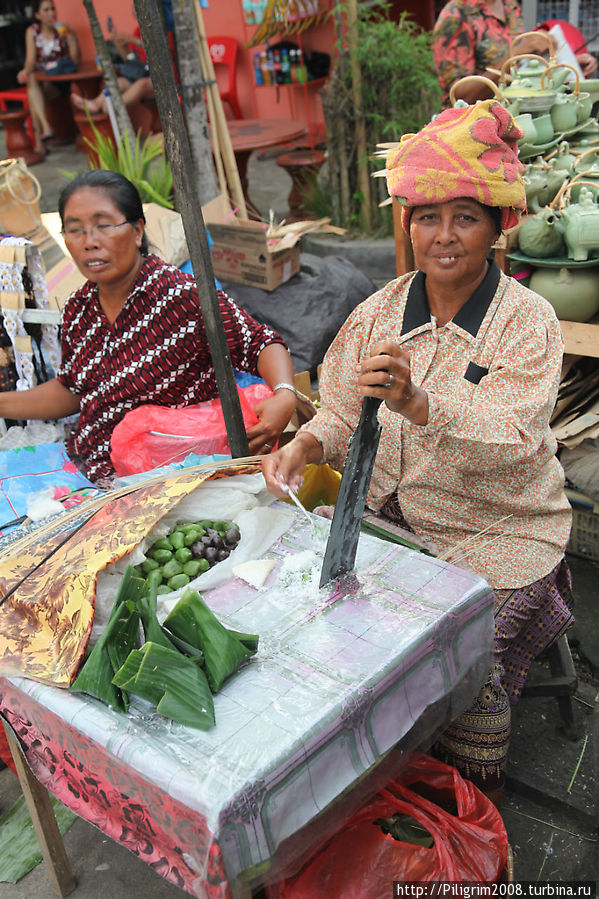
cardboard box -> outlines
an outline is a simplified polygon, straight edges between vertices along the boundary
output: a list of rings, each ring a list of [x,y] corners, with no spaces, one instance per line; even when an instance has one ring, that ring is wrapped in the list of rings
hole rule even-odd
[[[209,222],[208,226],[213,243],[212,248],[212,261],[215,276],[223,280],[257,287],[270,291],[291,278],[300,268],[300,248],[298,244],[282,250],[276,250],[269,245],[264,226],[260,222],[249,222],[226,224]]]
[[[86,279],[79,271],[70,256],[65,256],[61,261],[56,264],[47,272],[46,277],[49,301],[49,308],[61,312],[68,296],[84,284]]]

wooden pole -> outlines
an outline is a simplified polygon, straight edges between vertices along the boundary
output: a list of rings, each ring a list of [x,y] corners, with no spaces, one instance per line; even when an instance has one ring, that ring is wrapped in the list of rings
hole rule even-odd
[[[237,217],[244,220],[248,220],[246,202],[240,180],[239,173],[217,84],[214,68],[210,54],[201,10],[198,0],[195,0],[196,25],[200,47],[200,58],[202,66],[204,79],[208,84],[207,91],[214,113],[214,119],[211,112],[211,127],[213,138],[222,152],[222,157],[227,177],[230,194],[237,212]]]
[[[93,0],[83,0],[83,4],[88,16],[97,55],[101,65],[105,83],[108,89],[114,112],[117,126],[120,131],[122,141],[128,146],[132,155],[134,150],[135,138],[134,132],[128,112],[122,99],[116,76],[108,50],[96,12]],[[115,139],[118,143],[118,138],[116,134]]]
[[[182,101],[187,134],[190,146],[197,186],[205,204],[217,197],[219,193],[214,166],[214,160],[209,137],[207,112],[205,98],[205,84],[199,74],[202,70],[199,44],[196,33],[193,0],[179,0],[172,5],[179,78],[179,94]]]
[[[163,28],[158,26],[160,18],[157,0],[134,0],[135,11],[148,61],[158,110],[163,129],[165,149],[172,171],[177,210],[181,215],[200,302],[221,401],[230,449],[233,457],[249,456],[249,448],[228,346],[217,297],[205,226],[201,209],[201,198],[197,189],[191,152],[174,80],[169,49]]]
[[[20,744],[11,726],[6,720],[2,719],[2,723],[14,762],[19,782],[31,819],[52,887],[59,897],[65,897],[75,890],[77,883],[72,872],[48,792],[32,773]]]
[[[357,55],[358,33],[358,23],[357,0],[347,0],[347,34],[356,118],[356,124],[358,179],[358,185],[363,198],[361,209],[361,222],[363,230],[368,234],[371,229],[371,203],[370,180],[368,170],[368,157],[365,122],[363,114],[362,85],[359,61]]]
[[[396,266],[396,273],[397,277],[407,273],[413,271],[415,266],[412,245],[409,235],[404,232],[401,222],[401,215],[403,207],[397,199],[393,198],[392,202],[395,250]]]
[[[334,118],[335,125],[334,134],[336,145],[336,152],[337,158],[336,163],[339,182],[339,193],[341,208],[341,221],[345,227],[349,224],[351,212],[351,195],[349,181],[349,169],[347,155],[347,149],[345,121],[343,112]],[[334,12],[335,27],[338,46],[342,49],[343,31],[341,15],[341,7],[339,3],[335,3]],[[345,66],[345,60],[343,52],[339,52],[335,64],[339,69],[331,83],[336,80],[339,91],[344,82],[343,73]]]

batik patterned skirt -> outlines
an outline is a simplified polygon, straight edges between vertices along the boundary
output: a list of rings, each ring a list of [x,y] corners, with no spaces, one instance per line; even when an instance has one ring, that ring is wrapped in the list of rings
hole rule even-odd
[[[567,562],[563,559],[551,572],[533,584],[515,589],[495,589],[493,665],[489,676],[472,705],[444,731],[435,744],[434,754],[449,764],[453,765],[466,777],[486,792],[494,791],[503,785],[510,733],[510,704],[519,700],[532,662],[562,636],[573,623],[571,577]],[[380,511],[383,516],[405,528],[411,530],[401,513],[397,500],[393,496]]]

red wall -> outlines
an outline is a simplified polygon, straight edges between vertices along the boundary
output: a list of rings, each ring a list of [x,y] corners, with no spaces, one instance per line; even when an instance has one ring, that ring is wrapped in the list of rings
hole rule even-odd
[[[390,17],[397,20],[403,11],[409,12],[413,19],[421,25],[421,27],[427,30],[432,30],[436,18],[435,13],[435,0],[392,0],[390,12]]]
[[[207,36],[233,36],[239,41],[240,49],[236,83],[240,104],[246,118],[252,117],[298,119],[315,128],[322,126],[322,113],[317,88],[301,86],[255,87],[253,72],[253,55],[256,50],[245,47],[257,26],[244,24],[241,0],[210,0],[210,8],[202,11]],[[81,0],[56,0],[58,18],[70,24],[77,33],[81,45],[83,62],[93,61],[96,55],[86,12]],[[108,16],[112,16],[115,28],[122,31],[131,31],[135,25],[133,3],[120,0],[97,0],[95,7],[104,30]],[[330,18],[321,25],[308,29],[300,36],[289,38],[299,44],[308,54],[315,50],[331,54],[334,41],[333,24]],[[433,0],[393,0],[391,16],[397,19],[402,9],[410,10],[423,27],[431,28],[434,20]],[[217,70],[217,80],[222,74]]]

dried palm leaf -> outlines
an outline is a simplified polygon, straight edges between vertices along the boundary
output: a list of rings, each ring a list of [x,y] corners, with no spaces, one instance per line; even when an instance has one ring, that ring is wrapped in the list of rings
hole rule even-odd
[[[320,23],[328,13],[327,9],[318,8],[323,4],[323,0],[269,0],[266,4],[262,18],[248,46],[255,46],[276,36],[284,37],[299,33]],[[316,5],[318,12],[312,11]]]

